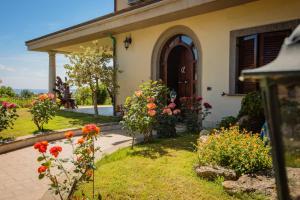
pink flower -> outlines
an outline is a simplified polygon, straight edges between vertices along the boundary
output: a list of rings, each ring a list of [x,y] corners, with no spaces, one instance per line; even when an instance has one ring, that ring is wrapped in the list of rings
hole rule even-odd
[[[150,117],[154,117],[156,115],[156,111],[154,110],[150,110],[149,109],[148,114]]]
[[[49,93],[47,94],[49,99],[54,99],[55,97],[56,96],[52,93]]]
[[[149,103],[153,103],[155,100],[155,98],[153,97],[148,97],[147,100]]]
[[[5,108],[8,108],[9,103],[7,102],[2,102],[2,106]]]
[[[172,113],[171,109],[167,107],[168,108],[164,108],[163,110],[163,114],[173,115],[172,114]]]
[[[213,107],[208,103],[206,102],[202,105],[207,109],[211,109]]]
[[[197,97],[196,98],[197,101],[202,101],[204,99],[200,96],[199,96]]]
[[[174,115],[177,115],[181,113],[181,110],[179,109],[175,109],[173,112]]]
[[[171,103],[167,106],[171,109],[173,109],[177,106],[176,105],[175,103]]]

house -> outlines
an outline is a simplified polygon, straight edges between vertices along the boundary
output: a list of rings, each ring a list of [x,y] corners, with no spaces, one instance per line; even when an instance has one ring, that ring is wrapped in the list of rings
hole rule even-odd
[[[49,91],[53,90],[55,78],[55,55],[59,53],[67,53],[77,51],[81,45],[89,45],[94,40],[98,39],[104,46],[114,47],[115,59],[114,65],[124,72],[118,75],[118,81],[121,87],[117,99],[117,104],[122,104],[127,96],[131,95],[141,82],[151,79],[161,79],[171,88],[175,89],[179,97],[185,96],[200,95],[213,106],[212,114],[207,118],[206,125],[212,126],[224,116],[236,115],[240,108],[241,99],[246,93],[257,90],[258,86],[256,82],[241,82],[238,78],[242,69],[254,68],[271,62],[277,55],[284,40],[300,22],[300,0],[142,0],[115,0],[115,12],[65,29],[25,42],[29,50],[49,53]]]

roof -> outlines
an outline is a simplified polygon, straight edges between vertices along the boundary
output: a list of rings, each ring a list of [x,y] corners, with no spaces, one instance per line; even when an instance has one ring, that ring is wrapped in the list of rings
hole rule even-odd
[[[61,33],[77,28],[96,22],[113,17],[124,13],[127,12],[143,7],[157,2],[161,1],[163,0],[153,0],[151,1],[147,1],[136,4],[124,9],[110,13],[106,15],[95,18],[82,23],[76,24],[78,25],[71,26],[67,28],[44,35],[40,37],[35,38],[31,40],[29,40],[25,42],[26,44],[32,42],[60,33]]]

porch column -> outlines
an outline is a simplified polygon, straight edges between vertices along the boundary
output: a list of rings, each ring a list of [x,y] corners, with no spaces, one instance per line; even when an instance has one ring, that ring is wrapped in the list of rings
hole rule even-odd
[[[50,93],[54,93],[56,78],[56,53],[51,51],[52,52],[48,52],[49,56],[49,77],[48,92]]]

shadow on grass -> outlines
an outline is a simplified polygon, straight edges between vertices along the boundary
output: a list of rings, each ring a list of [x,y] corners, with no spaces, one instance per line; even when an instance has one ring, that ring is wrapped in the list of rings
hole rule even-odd
[[[100,116],[95,116],[91,114],[79,113],[68,111],[58,111],[57,116],[58,116],[71,119],[69,122],[70,124],[75,125],[80,125],[80,126],[91,123],[103,123],[112,122],[116,122],[120,121],[120,119],[119,117],[109,116],[104,116],[98,115]]]
[[[198,135],[187,134],[183,134],[175,138],[161,138],[155,139],[149,143],[143,143],[135,145],[133,149],[129,147],[121,149],[109,155],[104,156],[101,160],[97,162],[97,166],[99,166],[113,162],[118,162],[124,159],[136,157],[141,157],[151,159],[157,159],[164,156],[174,157],[174,151],[186,151],[195,152],[195,145]]]
[[[173,138],[162,138],[156,139],[153,141],[149,143],[137,145],[134,149],[127,153],[132,156],[141,156],[146,157],[152,159],[156,159],[163,156],[172,156],[172,153],[170,153],[172,150],[179,151],[181,150],[193,152],[195,151],[195,145],[198,135],[186,134],[182,134],[184,135],[179,135]]]
[[[50,133],[55,130],[51,129],[44,129],[43,131],[37,130],[33,131],[33,135],[43,135],[44,134],[45,135]]]

